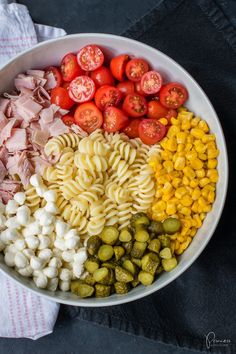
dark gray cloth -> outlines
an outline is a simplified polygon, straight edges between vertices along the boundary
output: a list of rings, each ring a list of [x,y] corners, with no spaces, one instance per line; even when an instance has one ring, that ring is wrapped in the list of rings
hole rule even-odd
[[[64,308],[69,317],[84,319],[163,342],[187,348],[206,351],[205,337],[209,332],[213,331],[218,339],[225,339],[231,342],[224,346],[219,344],[211,348],[212,352],[232,353],[236,351],[236,313],[235,309],[236,291],[236,241],[233,223],[236,193],[234,180],[236,169],[235,163],[236,141],[236,36],[235,23],[231,22],[223,11],[224,7],[219,7],[214,0],[199,0],[195,1],[179,0],[165,0],[126,31],[123,35],[139,40],[159,49],[173,58],[192,74],[205,91],[216,109],[225,133],[229,154],[230,170],[229,193],[221,220],[211,241],[199,259],[179,278],[163,289],[150,296],[135,302],[115,307],[94,309],[69,307]]]

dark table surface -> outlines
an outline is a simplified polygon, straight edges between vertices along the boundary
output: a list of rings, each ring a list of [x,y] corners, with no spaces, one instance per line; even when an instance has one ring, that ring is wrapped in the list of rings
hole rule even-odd
[[[194,351],[179,349],[170,345],[159,343],[140,337],[134,336],[111,329],[103,327],[81,320],[68,319],[61,311],[53,333],[36,341],[25,339],[0,339],[0,354],[17,353],[17,354],[40,353],[74,353],[85,354],[89,353],[104,354],[109,353],[140,354],[159,353],[163,354],[172,353],[197,353]],[[147,0],[143,1],[137,0],[73,0],[68,1],[62,0],[21,0],[17,2],[27,5],[34,22],[60,27],[63,27],[68,33],[87,32],[102,32],[120,34],[133,23],[140,18],[158,4],[162,0]],[[236,5],[236,1],[233,0],[227,9],[229,17]],[[218,0],[221,5],[225,6],[226,1],[222,0]]]

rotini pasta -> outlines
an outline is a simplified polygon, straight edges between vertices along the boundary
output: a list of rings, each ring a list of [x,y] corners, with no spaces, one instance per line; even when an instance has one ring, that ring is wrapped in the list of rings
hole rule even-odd
[[[25,204],[26,205],[31,209],[31,212],[33,212],[37,210],[40,207],[41,199],[36,192],[35,188],[31,185],[29,185],[25,190],[26,199]]]
[[[63,134],[56,137],[51,138],[47,143],[44,148],[45,154],[48,156],[53,155],[57,155],[61,153],[64,148],[69,147],[76,149],[78,146],[80,139],[78,135],[74,133],[65,133],[67,134]]]

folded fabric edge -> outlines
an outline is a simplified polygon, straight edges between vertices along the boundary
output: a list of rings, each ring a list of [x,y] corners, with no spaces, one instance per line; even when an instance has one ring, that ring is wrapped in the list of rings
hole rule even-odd
[[[39,24],[34,24],[35,29],[38,41],[39,42],[40,42],[51,39],[65,36],[67,34],[65,30],[60,28],[50,26]]]

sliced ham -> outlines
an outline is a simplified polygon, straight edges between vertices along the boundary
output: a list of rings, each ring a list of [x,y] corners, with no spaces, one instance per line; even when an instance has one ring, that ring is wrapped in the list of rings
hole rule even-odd
[[[10,102],[10,99],[5,98],[1,98],[0,96],[0,112],[1,110],[4,114],[5,113],[8,106]]]
[[[40,145],[38,146],[44,147],[46,144],[49,138],[49,134],[50,133],[39,130],[34,130],[32,136],[32,143],[35,144]]]
[[[9,119],[7,125],[1,130],[0,135],[0,145],[2,145],[11,135],[12,130],[14,126],[17,121],[17,119],[15,118],[13,119]]]
[[[8,124],[8,120],[5,115],[1,110],[0,112],[0,131]]]
[[[17,151],[24,150],[27,148],[27,139],[26,130],[24,129],[19,128],[16,128],[12,129],[11,137],[7,140],[5,145],[9,152],[13,152]]]
[[[18,164],[20,156],[19,154],[15,154],[17,155],[9,156],[6,166],[6,167],[10,175],[14,175],[17,174],[18,168]]]
[[[61,134],[68,133],[69,133],[69,127],[64,124],[60,118],[56,118],[50,125],[49,127],[49,131],[51,136],[57,136]]]
[[[5,166],[6,166],[8,161],[9,155],[8,151],[5,146],[1,146],[3,147],[0,147],[0,159]]]
[[[41,105],[36,102],[31,98],[23,96],[16,100],[15,103],[17,113],[27,122],[29,122],[36,117],[39,112],[41,111],[42,107]]]
[[[45,87],[46,90],[50,90],[56,87],[57,83],[57,82],[53,73],[49,71],[47,73],[46,71],[45,77],[47,81],[44,87]]]
[[[44,87],[40,86],[38,86],[33,92],[33,96],[35,101],[40,104],[43,104],[45,107],[46,103],[48,106],[50,103],[50,96],[47,91],[46,91]]]
[[[12,199],[15,193],[19,191],[20,191],[21,187],[20,188],[20,184],[18,181],[10,180],[6,180],[0,184],[0,197],[5,204],[11,199]]]
[[[2,183],[7,174],[7,170],[2,161],[0,159],[0,183]]]
[[[34,77],[32,76],[25,75],[20,73],[14,81],[15,86],[18,91],[21,91],[22,88],[26,88],[31,90],[35,89],[36,85],[36,81]]]
[[[52,122],[54,117],[54,111],[52,107],[50,105],[50,107],[43,109],[42,110],[40,113],[40,120],[42,123],[43,124],[47,124]]]
[[[48,167],[52,165],[47,161],[41,157],[39,156],[35,156],[34,158],[33,156],[31,160],[33,161],[35,169],[35,173],[42,174],[44,170],[45,167]]]
[[[23,185],[26,186],[30,183],[29,182],[31,176],[34,172],[34,168],[27,156],[27,152],[23,151],[20,156],[18,164],[18,169],[17,173]]]
[[[31,76],[35,76],[40,78],[44,78],[45,72],[42,70],[34,70],[30,69],[32,70],[27,70],[26,74]]]

